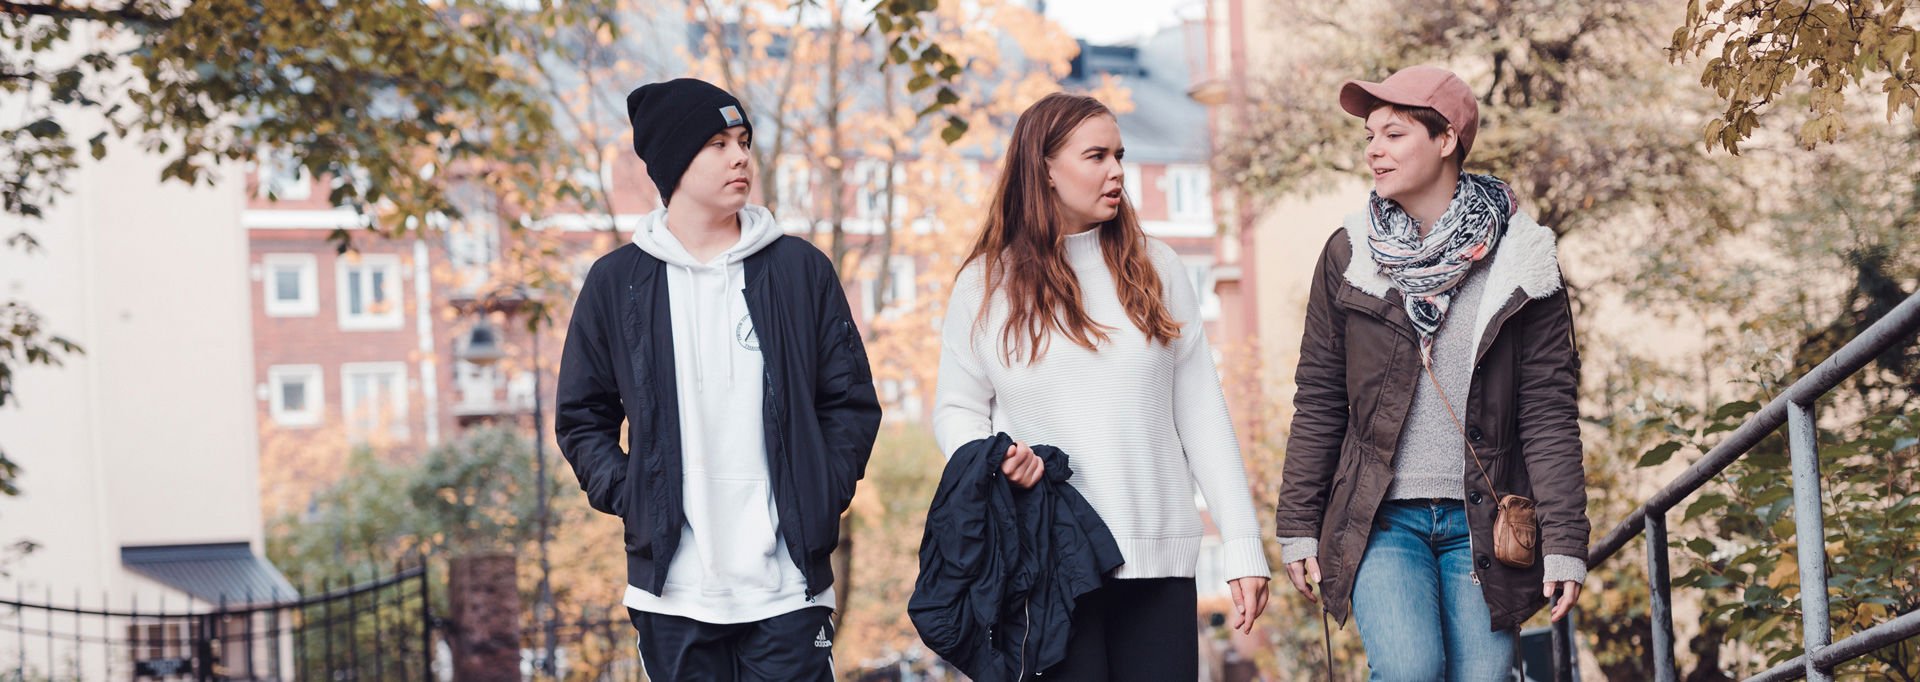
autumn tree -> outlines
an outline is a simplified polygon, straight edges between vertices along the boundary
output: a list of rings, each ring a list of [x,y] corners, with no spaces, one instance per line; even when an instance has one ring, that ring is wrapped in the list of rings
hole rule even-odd
[[[551,187],[547,142],[552,126],[546,100],[523,78],[526,57],[546,49],[539,34],[514,29],[528,14],[510,4],[482,0],[295,2],[129,0],[80,4],[55,2],[0,2],[0,89],[25,122],[0,130],[0,203],[6,217],[7,247],[30,253],[39,248],[32,227],[67,192],[69,179],[85,158],[104,157],[110,137],[130,139],[168,162],[155,182],[211,183],[219,167],[259,160],[288,164],[328,183],[328,199],[368,215],[374,232],[395,236],[422,227],[432,216],[457,214],[445,192],[451,169],[505,187]],[[6,300],[0,314],[0,407],[11,397],[13,367],[24,364],[58,364],[81,345],[44,327],[37,312],[23,300]],[[555,26],[606,22],[594,3],[541,3],[540,21]],[[16,467],[0,454],[0,491],[11,491]],[[344,249],[352,235],[342,230],[334,237]]]
[[[1920,22],[1908,15],[1905,0],[1813,0],[1805,3],[1774,0],[1691,0],[1684,21],[1672,34],[1671,52],[1675,61],[1694,61],[1711,54],[1700,66],[1700,83],[1725,102],[1725,110],[1708,122],[1702,132],[1707,143],[1736,153],[1761,125],[1761,116],[1780,99],[1803,105],[1811,115],[1798,122],[1795,140],[1806,148],[1833,141],[1859,125],[1844,108],[1850,92],[1862,89],[1884,93],[1885,122],[1892,124],[1904,113],[1909,123],[1920,124],[1913,114],[1920,103]]]

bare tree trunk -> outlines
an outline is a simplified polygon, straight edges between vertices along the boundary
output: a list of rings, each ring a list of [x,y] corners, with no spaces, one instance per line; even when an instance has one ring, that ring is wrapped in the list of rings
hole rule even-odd
[[[783,192],[778,184],[778,167],[791,132],[786,123],[785,111],[796,81],[797,61],[792,53],[798,42],[790,36],[783,80],[774,102],[770,105],[771,115],[762,117],[763,122],[769,120],[773,121],[771,145],[754,144],[754,149],[760,156],[757,160],[760,164],[759,180],[763,199],[770,210],[779,211]],[[810,2],[797,2],[795,6],[794,26],[805,27],[804,15]],[[796,29],[795,37],[805,29]]]
[[[843,147],[840,116],[842,97],[842,41],[845,34],[841,5],[837,0],[828,0],[826,4],[831,26],[829,33],[825,122],[829,141],[828,151],[831,239],[829,252],[842,281],[846,281],[844,261],[847,250],[844,226],[846,211],[845,183],[846,157]],[[847,612],[853,599],[853,546],[851,514],[843,514],[839,521],[839,543],[833,554],[832,564],[836,571],[836,596],[840,606],[834,611],[836,619]]]
[[[848,247],[845,237],[844,221],[846,216],[845,193],[846,156],[843,148],[840,116],[842,99],[841,84],[842,54],[841,44],[845,33],[840,2],[829,0],[826,6],[831,17],[830,24],[827,71],[828,83],[826,94],[828,100],[825,118],[829,139],[829,175],[831,235],[830,254],[837,271],[844,273],[845,258]]]
[[[874,309],[877,313],[883,310],[891,303],[892,275],[891,266],[897,217],[895,213],[896,188],[895,175],[898,164],[899,146],[897,138],[889,137],[887,142],[889,155],[886,163],[883,198],[886,202],[880,242],[880,257],[876,277]],[[892,65],[888,64],[882,67],[883,87],[883,112],[892,113],[894,84]]]

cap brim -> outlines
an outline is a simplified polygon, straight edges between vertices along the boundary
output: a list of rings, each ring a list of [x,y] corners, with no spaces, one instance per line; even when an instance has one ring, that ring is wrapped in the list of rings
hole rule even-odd
[[[1376,108],[1382,104],[1396,104],[1406,106],[1417,99],[1383,84],[1353,80],[1348,80],[1341,88],[1339,99],[1342,109],[1351,115],[1365,119]]]

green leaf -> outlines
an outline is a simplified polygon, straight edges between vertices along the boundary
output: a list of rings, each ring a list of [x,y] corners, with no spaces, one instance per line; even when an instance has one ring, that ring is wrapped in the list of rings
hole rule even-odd
[[[1772,524],[1770,530],[1775,537],[1783,540],[1793,538],[1795,535],[1796,524],[1794,518],[1789,515],[1782,515],[1779,519]]]
[[[1689,540],[1685,543],[1685,547],[1697,555],[1704,558],[1710,556],[1716,549],[1712,542],[1703,538],[1694,538]]]
[[[1709,493],[1703,495],[1688,506],[1683,515],[1683,520],[1691,520],[1703,513],[1716,510],[1723,510],[1727,506],[1728,500],[1724,494],[1718,493]]]
[[[24,129],[28,134],[40,139],[49,139],[61,135],[63,131],[63,127],[51,117],[39,119],[27,125]]]
[[[941,136],[944,142],[949,145],[956,143],[968,130],[968,125],[966,121],[958,117],[949,116],[946,127],[942,130]]]
[[[1649,450],[1639,461],[1636,466],[1642,468],[1656,466],[1669,460],[1673,454],[1682,447],[1682,443],[1675,441],[1668,441]]]
[[[1743,400],[1724,404],[1715,411],[1712,418],[1716,420],[1721,420],[1738,417],[1742,417],[1757,411],[1760,407],[1759,402]]]

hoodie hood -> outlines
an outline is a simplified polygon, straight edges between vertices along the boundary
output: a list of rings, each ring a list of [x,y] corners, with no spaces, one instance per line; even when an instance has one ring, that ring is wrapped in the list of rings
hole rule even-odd
[[[662,207],[645,216],[634,233],[632,241],[645,252],[670,265],[684,268],[721,267],[743,260],[779,239],[783,234],[770,211],[763,206],[747,205],[738,213],[741,230],[740,242],[728,249],[713,262],[699,263],[667,228],[668,208]]]
[[[741,232],[739,241],[707,262],[698,261],[667,226],[668,208],[662,207],[647,215],[633,235],[633,243],[667,265],[668,287],[676,348],[688,350],[687,367],[681,367],[681,376],[692,376],[695,392],[706,391],[710,371],[724,374],[726,390],[731,390],[739,373],[734,344],[754,344],[756,349],[743,351],[757,355],[757,339],[747,313],[743,293],[746,285],[743,261],[783,236],[772,214],[765,207],[748,205],[738,214]]]

